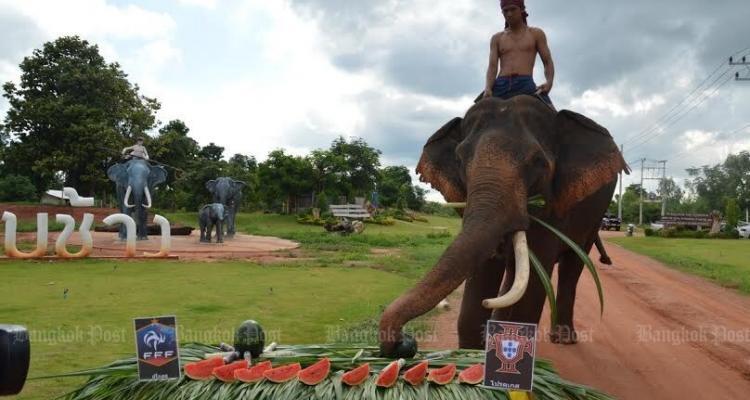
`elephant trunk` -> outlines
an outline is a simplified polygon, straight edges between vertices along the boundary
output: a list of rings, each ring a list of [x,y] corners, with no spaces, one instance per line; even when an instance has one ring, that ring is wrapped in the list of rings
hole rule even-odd
[[[395,356],[394,350],[401,339],[401,328],[409,321],[431,310],[470,276],[474,274],[474,270],[485,261],[491,258],[503,242],[506,234],[521,232],[520,238],[528,225],[525,203],[526,194],[508,193],[524,185],[500,185],[487,179],[486,183],[478,182],[474,185],[470,185],[462,231],[444,253],[434,268],[413,288],[401,296],[386,308],[380,322],[380,332],[381,350],[384,355]],[[523,202],[519,205],[507,203],[514,198],[523,198]],[[518,207],[522,208],[512,214]]]

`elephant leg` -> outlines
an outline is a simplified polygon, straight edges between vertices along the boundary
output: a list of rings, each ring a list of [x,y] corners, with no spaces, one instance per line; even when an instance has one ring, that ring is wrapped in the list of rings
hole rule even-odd
[[[458,319],[458,326],[459,348],[466,349],[484,349],[484,333],[486,321],[490,319],[492,311],[483,307],[481,303],[485,299],[495,297],[500,287],[504,271],[504,261],[494,257],[484,262],[477,270],[475,274],[465,281],[464,292]]]
[[[212,235],[212,231],[214,228],[214,227],[213,223],[209,221],[207,224],[206,235],[206,241],[210,243],[211,241]]]
[[[217,239],[217,243],[223,243],[223,226],[222,222],[217,222],[216,227],[217,225],[216,233]]]
[[[612,265],[612,261],[608,255],[605,248],[604,247],[600,237],[597,232],[596,238],[594,243],[597,249],[600,254],[600,259],[599,259],[602,264],[611,265]]]
[[[578,281],[582,272],[584,263],[573,251],[566,251],[560,259],[558,273],[558,282],[557,305],[558,313],[557,324],[550,333],[550,339],[553,343],[564,344],[573,344],[577,343],[577,335],[574,326],[574,306]],[[583,251],[589,251],[592,245],[588,245]]]

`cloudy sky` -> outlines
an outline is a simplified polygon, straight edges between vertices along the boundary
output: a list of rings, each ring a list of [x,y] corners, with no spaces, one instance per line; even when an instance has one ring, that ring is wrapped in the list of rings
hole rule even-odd
[[[158,1],[80,0],[0,0],[0,82],[19,80],[18,64],[35,48],[62,35],[75,34],[97,44],[107,61],[118,61],[144,94],[158,98],[164,106],[157,117],[164,122],[177,118],[186,121],[196,139],[204,145],[212,141],[227,148],[227,154],[240,153],[255,155],[261,161],[271,149],[283,147],[298,155],[327,145],[338,135],[361,137],[383,151],[383,163],[414,166],[426,139],[447,120],[463,114],[484,85],[489,38],[504,25],[497,0],[162,0]],[[667,160],[668,174],[682,183],[685,167],[717,163],[728,154],[750,149],[750,82],[734,81],[734,73],[750,78],[750,67],[728,66],[727,57],[750,55],[749,4],[744,0],[719,0],[709,3],[692,0],[632,1],[528,0],[529,23],[546,31],[557,71],[552,97],[557,107],[583,112],[609,129],[618,143],[624,144],[626,160],[639,169],[638,158]],[[538,84],[544,80],[540,62],[535,73]],[[5,115],[8,103],[0,99],[0,115]],[[638,170],[626,180],[626,184],[640,179]]]

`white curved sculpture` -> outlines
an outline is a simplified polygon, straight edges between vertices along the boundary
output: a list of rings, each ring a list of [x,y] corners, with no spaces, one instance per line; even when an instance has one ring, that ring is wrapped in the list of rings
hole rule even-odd
[[[60,235],[57,239],[55,246],[55,251],[58,256],[62,258],[81,258],[89,256],[93,249],[93,239],[90,230],[94,220],[94,214],[86,213],[79,228],[82,246],[80,251],[76,253],[71,253],[67,251],[66,244],[75,227],[75,220],[71,215],[63,214],[56,214],[56,221],[59,223],[64,223],[65,227]]]
[[[134,220],[129,216],[125,214],[114,214],[107,217],[102,221],[106,224],[111,225],[121,223],[125,225],[126,229],[126,244],[125,257],[135,257],[136,237],[136,225]]]
[[[48,227],[48,217],[47,213],[37,213],[37,245],[35,250],[29,253],[25,253],[18,250],[16,246],[16,239],[17,219],[16,215],[10,212],[3,212],[2,220],[5,224],[5,239],[4,243],[5,249],[5,253],[8,257],[17,258],[36,258],[45,256],[47,251]]]
[[[161,244],[159,252],[153,253],[144,252],[144,256],[149,257],[167,257],[169,254],[171,246],[171,230],[169,222],[166,218],[162,216],[157,214],[154,218],[154,222],[160,226],[161,238]],[[150,198],[149,201],[150,204]]]
[[[94,197],[82,197],[78,194],[76,189],[72,187],[63,187],[63,195],[68,198],[71,206],[76,207],[94,207]]]

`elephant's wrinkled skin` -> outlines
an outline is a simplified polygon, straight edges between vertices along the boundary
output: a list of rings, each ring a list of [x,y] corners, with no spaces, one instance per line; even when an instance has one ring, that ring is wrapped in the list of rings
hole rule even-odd
[[[585,117],[569,111],[555,112],[540,101],[530,96],[520,96],[507,100],[493,98],[480,101],[467,112],[464,118],[456,118],[446,124],[428,140],[417,168],[421,178],[440,191],[448,202],[466,202],[462,230],[431,271],[414,287],[402,295],[386,308],[380,322],[381,351],[386,355],[394,355],[404,324],[430,310],[465,281],[464,295],[458,322],[459,346],[463,348],[482,348],[484,323],[491,317],[508,321],[539,323],[546,293],[533,270],[527,288],[517,303],[494,311],[485,308],[482,300],[498,297],[498,292],[505,293],[515,280],[510,272],[500,289],[505,270],[514,272],[515,259],[511,237],[525,230],[529,249],[535,254],[549,274],[557,261],[560,266],[558,285],[558,323],[552,338],[566,343],[574,341],[573,312],[576,285],[583,266],[582,261],[551,232],[530,220],[529,214],[535,215],[560,230],[587,251],[591,248],[615,187],[617,175],[628,167],[607,130]],[[542,209],[529,208],[527,199],[535,195],[543,195],[546,205]],[[569,333],[562,338],[555,333]]]
[[[107,171],[107,177],[116,183],[116,191],[120,212],[135,218],[137,237],[141,241],[147,239],[147,231],[148,209],[152,206],[155,187],[166,181],[167,173],[164,167],[151,165],[146,161],[141,159],[134,159],[125,163],[112,165]],[[125,239],[126,234],[125,227],[121,225],[119,233],[120,239]]]
[[[238,181],[228,177],[222,177],[206,182],[206,187],[212,195],[214,203],[220,203],[224,205],[226,214],[227,236],[230,237],[234,236],[236,230],[235,225],[235,221],[236,215],[242,202],[242,190],[247,184],[242,181]]]
[[[200,241],[210,243],[211,241],[211,233],[215,226],[216,228],[216,243],[223,243],[223,225],[226,215],[224,206],[220,203],[211,203],[203,206],[199,212]]]

